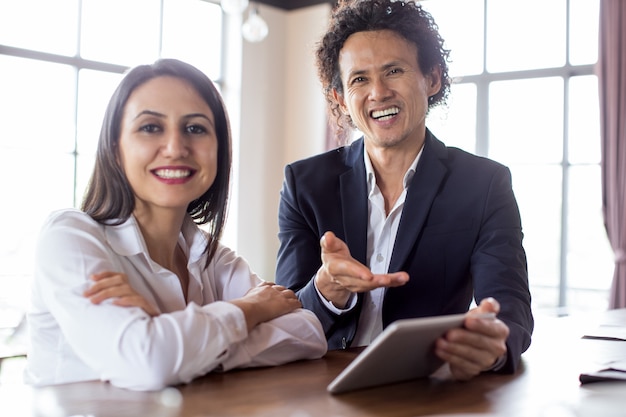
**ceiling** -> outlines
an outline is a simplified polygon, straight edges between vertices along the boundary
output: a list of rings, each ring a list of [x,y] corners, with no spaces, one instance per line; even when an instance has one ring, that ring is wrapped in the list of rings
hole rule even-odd
[[[251,0],[257,3],[273,6],[285,10],[293,10],[305,7],[321,4],[325,3],[333,5],[336,3],[336,0]]]

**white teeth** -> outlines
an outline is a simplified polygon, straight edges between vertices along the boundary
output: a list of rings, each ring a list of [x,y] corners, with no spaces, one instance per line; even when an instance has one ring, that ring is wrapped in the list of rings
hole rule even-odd
[[[399,112],[399,108],[395,107],[393,107],[386,109],[372,112],[372,117],[376,119],[382,120],[386,120],[397,114]]]
[[[191,173],[191,171],[189,170],[165,169],[160,169],[155,171],[155,174],[160,177],[168,179],[172,179],[188,177]]]

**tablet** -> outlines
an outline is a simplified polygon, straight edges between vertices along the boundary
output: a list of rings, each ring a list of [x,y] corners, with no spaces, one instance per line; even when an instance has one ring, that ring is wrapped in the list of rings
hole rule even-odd
[[[409,319],[401,319],[392,323],[343,370],[327,387],[327,391],[334,394],[429,376],[440,367],[444,362],[434,354],[434,342],[449,329],[462,326],[465,318],[466,314],[449,315]],[[492,313],[488,317],[494,317]]]

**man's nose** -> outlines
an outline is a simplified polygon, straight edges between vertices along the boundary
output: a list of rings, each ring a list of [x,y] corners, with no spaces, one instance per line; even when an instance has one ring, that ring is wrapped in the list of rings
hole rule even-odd
[[[372,80],[371,84],[370,97],[373,99],[380,101],[391,96],[393,93],[389,85],[382,79],[377,78]]]

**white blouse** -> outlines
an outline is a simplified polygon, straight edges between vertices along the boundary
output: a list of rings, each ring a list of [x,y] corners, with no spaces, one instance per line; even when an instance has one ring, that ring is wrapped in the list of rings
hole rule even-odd
[[[189,284],[187,305],[177,275],[151,260],[136,220],[131,216],[123,225],[107,226],[98,223],[81,211],[70,209],[53,213],[44,224],[37,245],[31,309],[28,318],[31,341],[25,380],[34,386],[100,379],[121,387],[138,390],[157,390],[169,385],[188,382],[213,370],[228,370],[239,367],[272,366],[300,359],[314,359],[325,355],[327,344],[321,324],[311,311],[300,309],[257,326],[249,334],[243,313],[239,308],[225,301],[240,297],[261,281],[244,259],[225,246],[219,246],[209,266],[205,269],[206,257],[203,253],[206,243],[205,233],[187,217],[179,241],[188,258]],[[126,273],[131,287],[160,310],[160,316],[151,317],[140,308],[115,306],[110,299],[95,306],[82,294],[91,284],[90,275],[106,271]]]

